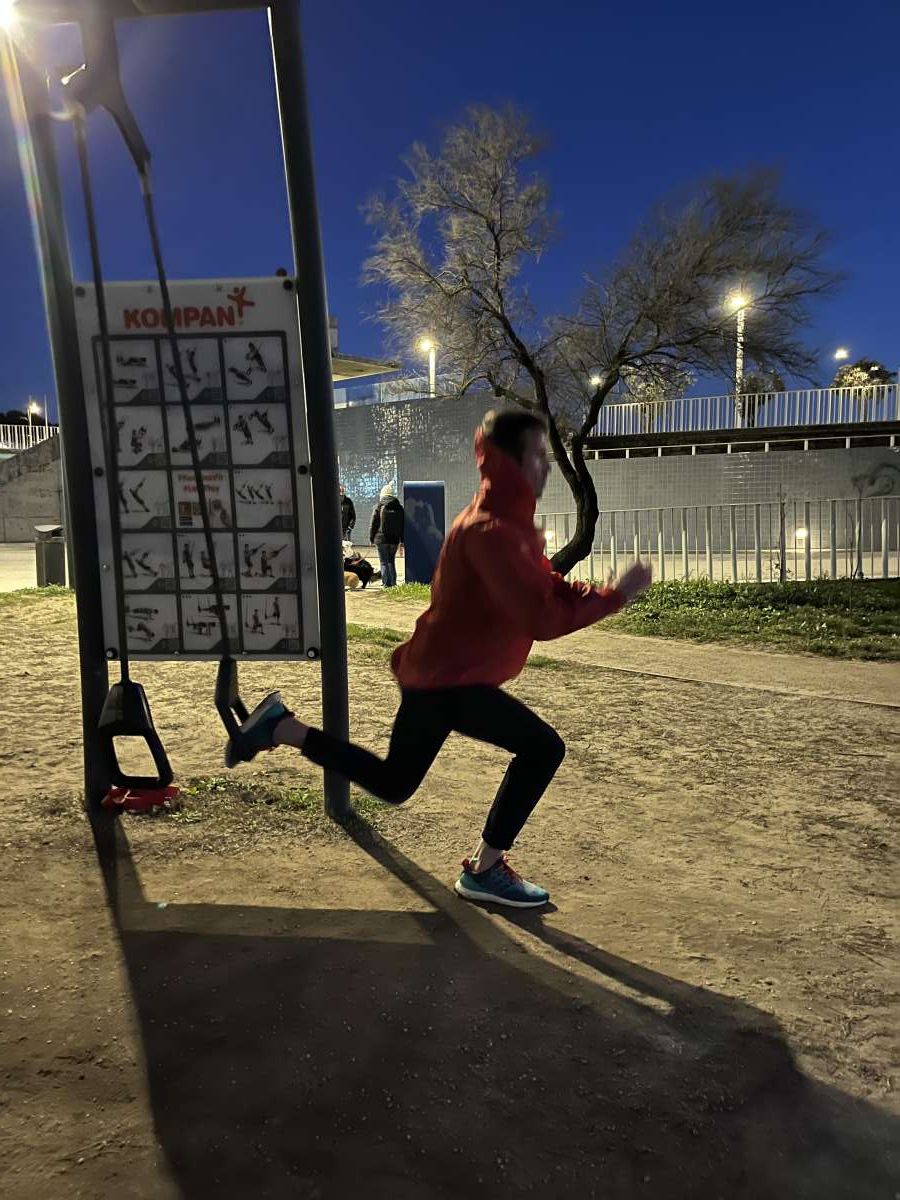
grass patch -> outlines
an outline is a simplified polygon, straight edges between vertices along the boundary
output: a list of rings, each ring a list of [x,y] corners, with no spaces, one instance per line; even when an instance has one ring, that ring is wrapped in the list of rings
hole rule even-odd
[[[223,817],[244,818],[238,823],[254,825],[261,818],[271,831],[273,823],[286,827],[296,823],[332,825],[324,810],[323,792],[319,789],[268,778],[221,776],[191,777],[180,785],[181,806],[167,817],[176,823],[192,825],[207,822],[222,824]],[[364,819],[384,811],[386,806],[364,793],[354,789],[352,799],[353,810]]]
[[[376,645],[391,650],[409,638],[409,634],[392,628],[371,626],[348,623],[347,628],[348,641],[358,641]]]
[[[65,596],[74,599],[74,591],[66,587],[54,585],[41,588],[26,588],[8,592],[0,592],[0,608],[26,607],[47,600]]]
[[[900,660],[900,581],[820,580],[779,584],[738,584],[701,581],[656,583],[645,596],[603,626],[611,630],[641,635],[754,645],[841,658]]]
[[[561,659],[553,658],[538,654],[531,654],[527,661],[526,668],[532,668],[540,670],[559,671],[572,666],[571,663]]]
[[[366,593],[367,598],[396,601],[408,601],[423,604],[429,603],[431,598],[431,589],[430,585],[415,583],[400,584],[392,588],[374,588]]]

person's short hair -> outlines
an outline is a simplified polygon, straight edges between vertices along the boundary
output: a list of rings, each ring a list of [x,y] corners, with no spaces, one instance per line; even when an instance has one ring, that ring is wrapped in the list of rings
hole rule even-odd
[[[547,423],[543,415],[528,410],[511,408],[488,412],[485,416],[482,425],[485,436],[499,448],[521,463],[526,433],[532,430],[547,432]]]

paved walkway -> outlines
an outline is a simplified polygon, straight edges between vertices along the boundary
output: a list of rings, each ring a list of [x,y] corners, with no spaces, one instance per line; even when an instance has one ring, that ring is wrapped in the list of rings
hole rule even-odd
[[[535,654],[603,669],[805,697],[881,705],[900,709],[900,664],[843,660],[653,638],[606,632],[601,624],[554,642],[536,644]],[[348,621],[410,631],[421,609],[407,601],[393,601],[379,591],[347,593]]]
[[[35,550],[33,543],[0,543],[0,593],[36,586]]]

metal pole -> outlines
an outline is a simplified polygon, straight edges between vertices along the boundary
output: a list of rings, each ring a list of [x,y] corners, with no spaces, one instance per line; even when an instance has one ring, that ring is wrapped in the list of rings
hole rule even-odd
[[[804,526],[806,529],[806,535],[804,547],[804,577],[806,581],[810,581],[812,577],[812,550],[811,505],[808,501],[804,503]]]
[[[779,503],[779,583],[785,583],[787,576],[786,553],[786,524],[785,501],[782,493]]]
[[[760,503],[754,504],[754,546],[755,568],[755,576],[757,583],[762,581],[761,535],[761,516]]]
[[[882,569],[882,578],[887,579],[889,576],[889,533],[888,510],[888,503],[886,499],[881,499],[881,547]]]
[[[307,103],[298,0],[275,0],[268,10],[293,245],[311,463],[318,576],[322,674],[323,728],[339,739],[349,738],[349,717],[346,624],[343,575],[340,556],[341,534],[338,499],[339,491],[334,430],[330,341],[322,251],[314,181],[314,169]],[[340,821],[350,814],[349,784],[341,775],[325,771],[325,812]]]
[[[830,576],[833,580],[837,578],[837,527],[836,504],[836,500],[830,500],[829,505],[830,527]]]
[[[745,308],[743,304],[737,311],[736,322],[736,394],[735,417],[735,427],[740,428],[742,423],[743,411],[743,404],[741,396],[741,390],[743,382],[744,368],[744,340],[745,318]]]
[[[39,255],[43,293],[58,396],[60,429],[60,451],[63,464],[72,561],[72,581],[76,590],[82,714],[85,798],[89,807],[97,806],[110,787],[109,760],[96,729],[109,686],[101,617],[100,568],[88,430],[75,317],[72,277],[54,137],[55,123],[50,119],[46,84],[6,40],[2,46],[5,77],[21,150],[23,173],[33,201],[31,214]]]
[[[436,348],[433,343],[429,350],[428,358],[429,368],[429,393],[431,398],[436,397]]]
[[[663,515],[663,509],[657,509],[657,572],[660,580],[665,582],[665,565],[664,542]]]

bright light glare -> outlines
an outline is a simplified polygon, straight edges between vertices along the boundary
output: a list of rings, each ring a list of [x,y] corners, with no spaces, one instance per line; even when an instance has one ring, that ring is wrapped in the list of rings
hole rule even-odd
[[[834,359],[837,361],[842,361],[849,358],[849,352],[847,348],[843,347],[838,347],[834,353]]]
[[[39,405],[35,401],[31,401],[28,407],[28,412],[32,415],[36,415],[40,414],[41,410]]]
[[[10,30],[16,23],[18,19],[17,10],[18,0],[0,0],[0,28],[6,30]]]
[[[795,530],[795,535],[796,539],[801,541],[805,540],[808,536],[809,532],[807,528],[802,527]]]
[[[596,388],[601,386],[603,382],[603,377],[598,374],[592,374],[589,381],[592,387]]]
[[[728,298],[727,305],[730,311],[736,313],[750,306],[750,302],[749,298],[739,291],[731,294]]]
[[[423,353],[430,353],[435,347],[435,341],[430,337],[424,336],[419,339],[416,347]]]

